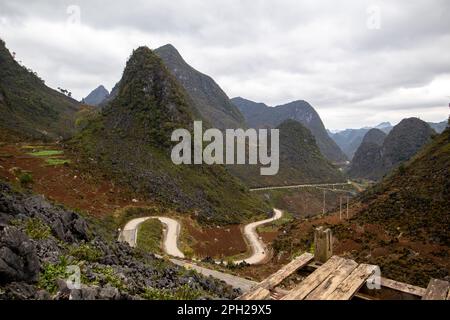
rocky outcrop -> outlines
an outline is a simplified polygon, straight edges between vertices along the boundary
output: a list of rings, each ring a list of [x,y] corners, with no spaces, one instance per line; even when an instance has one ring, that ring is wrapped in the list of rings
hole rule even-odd
[[[11,226],[0,227],[0,283],[5,283],[15,281],[23,281],[36,282],[39,274],[39,261],[37,255],[35,246],[28,238],[25,234],[16,228]]]
[[[6,184],[0,182],[0,299],[67,299],[80,300],[103,299],[109,300],[177,297],[181,288],[185,298],[234,298],[240,293],[218,280],[201,276],[193,271],[189,271],[157,258],[154,255],[134,250],[125,243],[105,240],[98,232],[96,227],[90,227],[84,218],[78,214],[62,207],[53,205],[40,196],[15,192]],[[68,266],[80,268],[81,287],[70,287],[66,280],[70,275],[67,270]]]

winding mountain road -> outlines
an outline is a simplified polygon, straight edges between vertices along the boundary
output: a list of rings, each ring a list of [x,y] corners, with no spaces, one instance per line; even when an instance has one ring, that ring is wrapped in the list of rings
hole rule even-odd
[[[274,209],[274,216],[271,218],[255,222],[248,224],[244,227],[244,235],[246,238],[251,249],[252,253],[250,257],[242,260],[234,261],[238,264],[242,262],[245,262],[249,264],[258,264],[264,261],[267,257],[267,248],[263,241],[260,238],[256,230],[260,226],[272,222],[281,218],[283,214],[281,210]]]
[[[174,219],[166,217],[154,216],[156,217],[150,217],[136,218],[129,221],[125,226],[119,237],[119,241],[125,241],[132,247],[136,247],[138,231],[138,228],[140,224],[149,219],[159,219],[165,226],[163,242],[163,249],[165,253],[171,256],[179,258],[186,258],[178,246],[178,241],[181,227],[179,222]],[[245,262],[249,264],[258,264],[262,262],[266,259],[268,254],[267,247],[260,238],[256,230],[260,226],[282,218],[282,211],[274,208],[274,216],[271,218],[247,224],[244,228],[244,235],[251,250],[251,254],[248,258],[236,261],[235,263]]]
[[[171,256],[179,258],[185,258],[184,254],[181,251],[178,246],[178,241],[179,235],[181,228],[180,223],[176,220],[171,218],[165,217],[156,216],[154,217],[150,217],[136,218],[129,221],[125,226],[119,237],[119,241],[124,241],[128,243],[132,247],[136,247],[138,230],[139,225],[149,219],[157,219],[165,226],[163,242],[163,249],[165,253]]]

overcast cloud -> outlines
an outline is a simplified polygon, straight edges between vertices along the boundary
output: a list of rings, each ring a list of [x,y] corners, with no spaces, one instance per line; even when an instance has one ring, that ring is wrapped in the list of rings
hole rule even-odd
[[[0,0],[0,36],[23,64],[37,72],[49,86],[68,88],[78,100],[102,83],[109,89],[120,79],[126,61],[133,49],[142,44],[154,48],[171,42],[193,67],[213,77],[230,97],[239,96],[273,105],[300,99],[307,100],[317,109],[327,127],[333,129],[374,125],[383,121],[397,122],[406,117],[416,116],[428,121],[442,121],[448,117],[450,97],[450,0],[376,1],[294,0],[286,1],[211,1],[100,1],[34,1]],[[77,7],[73,11],[73,4],[80,9],[80,23],[77,23]]]

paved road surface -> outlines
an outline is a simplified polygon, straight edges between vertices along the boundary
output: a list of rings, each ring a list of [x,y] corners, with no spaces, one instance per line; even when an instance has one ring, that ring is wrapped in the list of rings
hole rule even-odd
[[[272,218],[255,222],[248,224],[244,227],[244,236],[246,237],[251,249],[252,253],[250,257],[239,261],[235,261],[235,263],[240,263],[244,261],[249,264],[258,264],[264,261],[267,257],[268,251],[266,246],[259,236],[256,230],[258,226],[272,222],[281,218],[282,216],[282,211],[274,208],[274,215]]]
[[[236,276],[222,272],[201,267],[193,263],[188,262],[176,259],[170,259],[171,262],[178,265],[188,269],[192,269],[205,276],[211,276],[217,279],[221,280],[225,282],[229,285],[235,288],[238,288],[245,292],[249,291],[251,288],[257,284],[257,282]]]
[[[313,184],[302,184],[298,185],[278,186],[271,186],[255,188],[251,188],[250,191],[259,191],[268,190],[285,189],[304,188],[310,187],[314,187],[341,186],[348,185],[352,183],[348,181],[349,182],[341,183],[333,183]]]
[[[181,227],[179,222],[175,219],[164,217],[144,217],[130,220],[125,226],[119,237],[119,240],[128,242],[131,247],[135,247],[137,239],[138,228],[140,224],[149,219],[157,219],[163,223],[165,227],[163,243],[163,248],[164,252],[171,256],[180,258],[184,258],[184,255],[178,247],[178,240]]]

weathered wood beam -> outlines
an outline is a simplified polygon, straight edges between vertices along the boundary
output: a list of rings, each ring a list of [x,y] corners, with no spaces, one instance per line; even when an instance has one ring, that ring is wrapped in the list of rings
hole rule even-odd
[[[256,286],[261,287],[271,290],[278,285],[285,279],[291,275],[299,269],[308,264],[314,257],[311,253],[304,253],[294,259],[289,263],[270,276],[265,279]]]
[[[416,286],[409,284],[404,283],[382,277],[381,278],[381,286],[401,292],[421,297],[426,294],[426,290],[427,289]]]
[[[346,260],[337,256],[333,256],[322,266],[316,270],[307,277],[298,285],[285,296],[281,300],[301,300],[305,298],[309,293],[317,287],[335,270]]]
[[[315,289],[304,299],[308,300],[325,300],[347,277],[356,269],[358,265],[355,261],[349,259],[346,260],[334,271]]]
[[[348,300],[352,298],[371,275],[375,272],[378,266],[373,265],[361,264],[342,282],[331,294],[326,297],[327,300]]]
[[[270,292],[269,290],[264,288],[258,287],[256,289],[246,293],[240,297],[239,296],[239,300],[267,300],[270,296]]]
[[[446,300],[449,292],[450,284],[449,282],[443,280],[435,279],[431,279],[426,290],[426,292],[422,298],[424,300]]]

